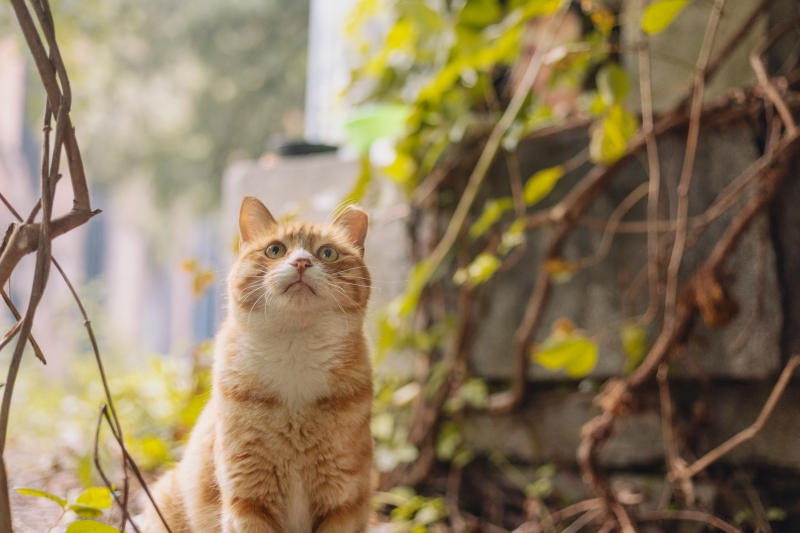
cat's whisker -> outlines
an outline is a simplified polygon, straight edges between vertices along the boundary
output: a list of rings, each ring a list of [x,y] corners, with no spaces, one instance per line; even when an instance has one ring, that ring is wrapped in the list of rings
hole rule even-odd
[[[373,286],[374,285],[366,285],[355,283],[346,282],[342,281],[338,281],[338,283],[354,286],[359,287],[367,288],[376,290],[380,292],[381,288]]]
[[[365,313],[365,311],[363,307],[357,303],[348,295],[344,289],[344,288],[328,283],[329,286],[336,289],[340,291],[342,295],[346,297],[351,303],[357,307],[363,312]]]
[[[347,330],[349,331],[349,322],[347,314],[343,307],[341,305],[332,293],[328,290],[329,291],[326,291],[332,298],[334,302],[340,309],[345,319],[346,325]]]

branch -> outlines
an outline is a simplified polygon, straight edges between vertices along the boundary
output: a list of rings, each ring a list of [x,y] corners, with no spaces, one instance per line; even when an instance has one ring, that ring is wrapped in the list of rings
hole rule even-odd
[[[800,353],[791,357],[781,374],[761,412],[753,424],[725,442],[712,450],[686,468],[678,470],[671,476],[678,480],[689,479],[702,471],[712,463],[724,456],[743,443],[753,438],[763,427],[769,418],[785,390],[795,369],[800,365]]]
[[[742,533],[741,530],[708,513],[691,510],[680,510],[676,511],[656,511],[644,514],[638,517],[638,521],[642,522],[662,520],[685,520],[702,522],[711,527],[718,529],[727,533]]]
[[[693,173],[700,127],[700,122],[705,84],[705,71],[708,61],[725,0],[715,0],[714,6],[708,21],[701,49],[695,69],[695,80],[690,115],[689,129],[682,171],[678,188],[677,228],[668,270],[666,290],[665,316],[668,321],[673,315],[677,297],[678,276],[686,243],[689,202],[689,194]]]

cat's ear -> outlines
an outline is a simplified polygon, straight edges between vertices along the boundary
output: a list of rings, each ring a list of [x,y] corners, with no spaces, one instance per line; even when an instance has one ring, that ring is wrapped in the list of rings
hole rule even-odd
[[[360,208],[353,206],[349,206],[334,220],[333,225],[342,228],[347,234],[350,240],[358,249],[363,257],[364,251],[364,245],[369,225],[369,219],[367,213]]]
[[[240,238],[243,243],[247,243],[269,231],[273,226],[277,224],[276,220],[260,200],[251,196],[245,196],[240,209],[239,222]]]

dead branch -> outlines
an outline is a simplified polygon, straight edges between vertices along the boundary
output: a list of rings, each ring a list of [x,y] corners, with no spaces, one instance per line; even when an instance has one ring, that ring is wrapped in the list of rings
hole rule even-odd
[[[678,276],[686,243],[689,202],[689,192],[692,179],[700,128],[700,123],[705,85],[705,70],[707,66],[725,0],[716,0],[708,21],[701,49],[695,69],[693,93],[690,115],[690,120],[685,153],[678,191],[677,224],[676,235],[668,268],[666,290],[665,315],[667,322],[672,317],[677,298]]]
[[[791,378],[794,371],[800,364],[800,354],[791,357],[781,374],[768,399],[755,422],[750,426],[709,452],[689,466],[675,471],[671,476],[676,480],[689,479],[705,469],[712,463],[724,456],[743,443],[753,438],[763,427],[769,418],[782,395]]]
[[[643,522],[663,520],[684,520],[702,522],[713,528],[718,529],[727,533],[742,533],[741,530],[708,513],[692,510],[680,510],[676,511],[657,511],[643,514],[638,517],[638,522]]]

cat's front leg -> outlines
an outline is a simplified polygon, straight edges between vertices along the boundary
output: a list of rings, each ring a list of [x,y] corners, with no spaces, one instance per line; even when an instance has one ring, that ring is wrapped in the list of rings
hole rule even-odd
[[[224,505],[222,516],[223,533],[283,533],[272,511],[263,502],[242,498],[230,498]]]

